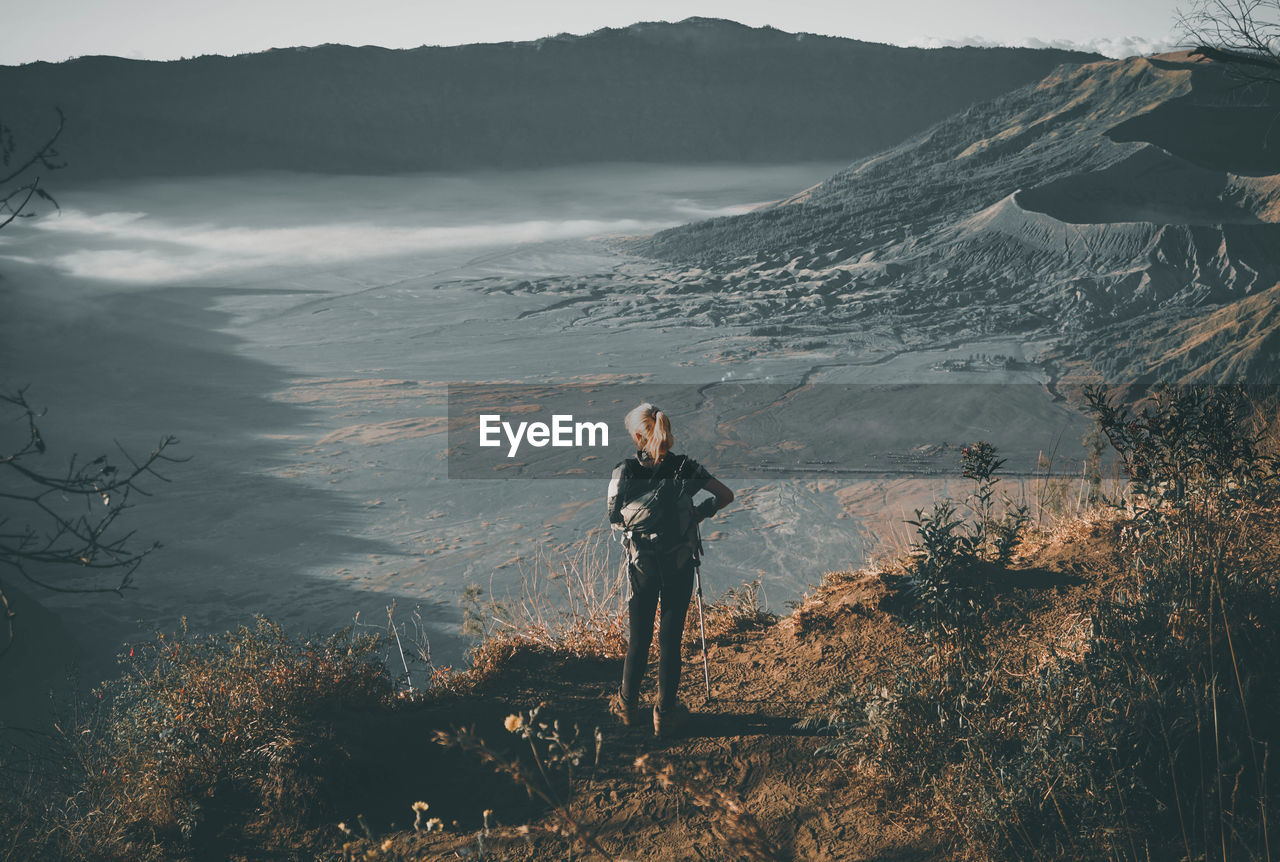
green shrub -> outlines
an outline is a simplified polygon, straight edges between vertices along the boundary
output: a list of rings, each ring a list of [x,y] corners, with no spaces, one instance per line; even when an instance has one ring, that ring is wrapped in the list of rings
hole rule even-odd
[[[1162,386],[1155,388],[1148,405],[1135,414],[1125,405],[1116,403],[1107,387],[1086,386],[1084,396],[1101,429],[1122,460],[1139,520],[1155,517],[1169,506],[1181,510],[1208,509],[1225,512],[1246,504],[1265,505],[1276,501],[1278,459],[1267,451],[1264,442],[1271,434],[1270,417],[1246,385]]]
[[[981,569],[984,563],[1008,563],[1030,522],[1026,506],[1016,505],[1006,496],[1001,514],[997,518],[996,487],[1000,480],[996,474],[1006,461],[996,456],[996,448],[983,440],[963,448],[960,465],[962,475],[975,483],[965,502],[974,520],[966,522],[950,499],[938,500],[929,514],[919,509],[908,523],[916,528],[918,539],[911,544],[911,568],[914,603],[911,615],[913,626],[921,630],[932,645],[938,637],[962,647],[958,659],[963,661],[967,652],[978,645],[971,636],[987,603]]]

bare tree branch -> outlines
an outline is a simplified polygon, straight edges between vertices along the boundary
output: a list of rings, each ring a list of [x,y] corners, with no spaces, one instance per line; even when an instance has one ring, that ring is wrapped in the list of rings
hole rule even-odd
[[[0,230],[16,219],[25,215],[24,211],[34,195],[58,208],[57,201],[47,192],[39,187],[40,177],[35,177],[8,191],[3,191],[4,187],[17,180],[30,170],[38,166],[46,170],[57,170],[65,167],[55,146],[65,126],[65,116],[61,110],[55,107],[58,117],[57,127],[50,137],[24,160],[0,179],[0,216],[8,215],[0,224]],[[14,137],[10,128],[0,122],[0,163],[7,169],[16,150]],[[12,201],[22,195],[22,202],[15,207]]]
[[[0,225],[0,230],[19,217],[36,191],[38,180],[16,190],[5,197],[0,203],[0,212],[9,211],[8,217]],[[26,195],[21,203],[15,209],[10,206],[10,200],[22,191],[26,191]]]
[[[134,531],[118,532],[116,522],[131,506],[129,499],[133,493],[148,495],[139,483],[146,476],[169,482],[156,468],[161,464],[185,461],[167,453],[178,440],[168,435],[145,458],[135,459],[118,441],[114,441],[129,468],[121,470],[102,455],[82,464],[74,454],[69,460],[65,473],[49,474],[32,462],[46,454],[46,445],[37,423],[44,411],[37,412],[28,402],[25,387],[12,394],[0,392],[0,404],[19,414],[13,418],[24,425],[23,438],[10,452],[0,448],[0,504],[9,514],[0,513],[0,567],[8,567],[26,581],[47,590],[64,593],[113,592],[119,595],[130,586],[136,569],[160,544],[137,546]],[[111,574],[110,583],[67,583],[43,574],[47,570],[59,573],[78,571],[94,577]],[[10,648],[14,637],[13,611],[0,587],[0,605],[8,631],[0,651],[0,657]]]
[[[5,638],[3,646],[0,649],[0,658],[2,658],[10,649],[14,640],[14,625],[13,621],[16,615],[12,610],[7,597],[0,588],[0,609],[3,613],[5,628]]]
[[[65,125],[65,116],[60,108],[55,108],[58,118],[58,124],[54,133],[21,164],[7,175],[0,178],[0,186],[5,185],[15,180],[30,168],[38,164],[49,170],[61,169],[65,164],[53,161],[60,157],[54,145],[61,134]],[[10,134],[6,137],[4,165],[8,166],[9,156],[13,150],[12,138]]]
[[[1178,10],[1177,24],[1185,47],[1193,48],[1194,52],[1226,64],[1233,74],[1246,81],[1272,84],[1280,82],[1280,0],[1197,0],[1186,10]]]

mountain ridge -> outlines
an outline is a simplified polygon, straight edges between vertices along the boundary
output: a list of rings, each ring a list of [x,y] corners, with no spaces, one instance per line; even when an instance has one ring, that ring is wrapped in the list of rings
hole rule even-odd
[[[84,54],[58,61],[37,60],[18,64],[0,64],[0,69],[39,66],[54,66],[94,59],[113,59],[136,63],[165,64],[208,58],[230,59],[276,53],[303,52],[327,49],[371,50],[392,53],[491,47],[535,46],[554,42],[569,43],[618,34],[645,35],[661,32],[674,32],[687,38],[693,35],[694,28],[717,28],[745,33],[751,32],[800,41],[806,39],[870,46],[897,51],[932,52],[990,51],[1048,51],[1100,58],[1099,54],[1066,49],[969,45],[928,47],[903,45],[802,31],[786,31],[767,24],[755,27],[731,19],[694,15],[675,21],[656,20],[642,21],[620,27],[605,26],[585,33],[564,32],[528,39],[452,44],[423,44],[407,48],[393,48],[371,44],[359,45],[337,42],[328,42],[311,45],[277,46],[256,51],[248,51],[232,54],[210,53],[174,59],[153,60],[106,54]]]
[[[364,173],[534,167],[608,161],[704,163],[850,160],[882,148],[969,104],[1039,78],[1060,64],[1094,59],[1096,55],[1045,49],[915,49],[707,21],[649,24],[535,41],[406,49],[333,46],[165,61],[96,57],[0,68],[6,123],[15,127],[21,140],[36,139],[52,122],[55,105],[69,118],[60,146],[68,166],[65,181],[264,170]]]

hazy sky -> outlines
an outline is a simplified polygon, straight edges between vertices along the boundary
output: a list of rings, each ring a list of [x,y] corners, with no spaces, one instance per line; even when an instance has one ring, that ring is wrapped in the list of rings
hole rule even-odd
[[[47,3],[14,1],[4,13],[0,44],[0,65],[101,54],[160,60],[211,53],[234,54],[283,47],[329,43],[405,47],[532,39],[563,32],[578,33],[654,20],[676,21],[691,16],[730,18],[753,26],[770,25],[785,30],[845,36],[871,41],[930,46],[956,44],[1077,45],[1115,56],[1169,49],[1175,42],[1174,14],[1180,0],[1071,0],[1049,3],[1021,0],[909,0],[905,3],[876,0],[588,0],[217,0],[60,0]]]

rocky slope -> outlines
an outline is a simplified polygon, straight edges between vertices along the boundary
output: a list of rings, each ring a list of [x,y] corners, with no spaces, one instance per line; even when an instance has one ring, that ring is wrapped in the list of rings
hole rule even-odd
[[[396,50],[330,45],[231,57],[207,56],[170,62],[146,62],[101,56],[0,68],[3,117],[25,141],[55,124],[55,105],[69,118],[60,149],[70,165],[62,180],[272,169],[359,173],[557,165],[607,161],[683,162],[845,160],[880,150],[977,101],[1038,79],[1061,63],[1093,61],[1097,55],[1051,50],[962,48],[923,50],[748,27],[728,21],[692,18],[676,24],[654,23],[528,42]]]
[[[957,114],[907,142],[858,162],[820,185],[762,211],[668,230],[631,247],[673,263],[686,310],[739,315],[750,309],[759,321],[806,330],[886,323],[907,340],[1030,332],[1060,337],[1058,360],[1091,373],[1131,378],[1268,379],[1276,370],[1274,290],[1280,275],[1280,146],[1265,134],[1280,107],[1265,89],[1244,87],[1221,65],[1188,53],[1064,67],[1038,83]]]

